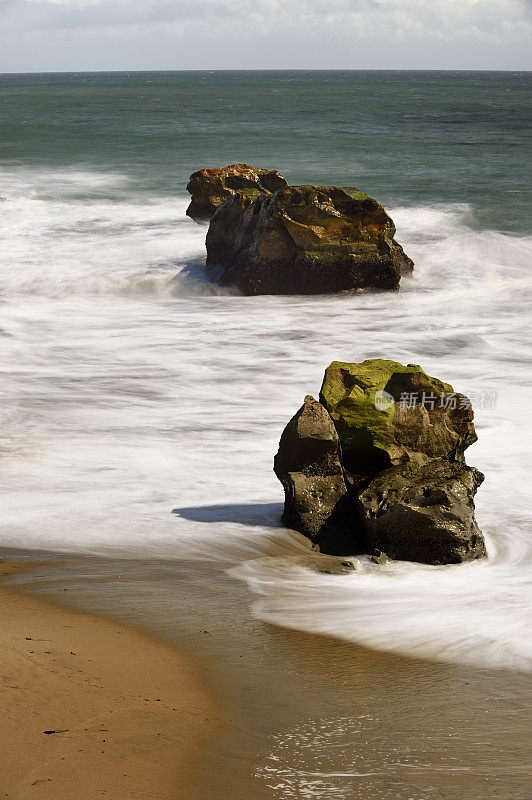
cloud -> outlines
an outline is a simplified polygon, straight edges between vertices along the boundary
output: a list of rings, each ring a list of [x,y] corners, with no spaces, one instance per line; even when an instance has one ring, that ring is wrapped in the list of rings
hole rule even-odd
[[[397,28],[415,34],[447,30],[450,34],[458,27],[492,31],[500,28],[503,21],[522,20],[524,27],[530,10],[530,3],[507,0],[145,0],[141,3],[136,0],[0,0],[0,15],[3,31],[8,28],[24,31],[46,28],[65,29],[138,24],[157,25],[168,23],[193,24],[204,30],[219,25],[223,31],[233,25],[255,31],[262,26],[269,28],[278,25],[312,27],[319,25],[336,28],[344,35],[353,28],[361,32],[364,28],[382,31]],[[361,20],[366,20],[369,25],[361,25]]]
[[[366,42],[385,50],[395,43],[408,43],[411,52],[429,53],[432,45],[446,43],[449,51],[455,52],[457,44],[486,42],[502,46],[501,53],[511,53],[515,45],[523,46],[532,36],[531,3],[524,0],[141,0],[0,0],[0,41],[18,38],[23,52],[25,42],[40,42],[45,50],[69,34],[80,37],[88,48],[92,35],[100,48],[102,38],[146,42],[147,47],[156,47],[155,42],[196,43],[198,51],[213,42],[268,52],[272,59],[277,42],[288,48],[287,37],[292,37],[295,52],[302,52],[322,40],[329,54],[319,54],[326,63],[338,51],[354,51]]]
[[[236,9],[231,7],[231,3],[217,2],[206,0],[150,0],[140,3],[129,0],[62,0],[4,0],[0,4],[0,18],[5,32],[5,24],[21,30],[45,28],[68,29],[83,27],[113,26],[143,23],[152,24],[185,20],[204,22],[208,20],[215,23],[235,13]]]

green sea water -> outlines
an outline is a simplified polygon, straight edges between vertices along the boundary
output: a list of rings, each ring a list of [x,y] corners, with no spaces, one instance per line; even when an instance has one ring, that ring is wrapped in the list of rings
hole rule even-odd
[[[478,226],[510,231],[524,231],[530,224],[522,210],[532,206],[530,172],[532,73],[512,72],[273,71],[269,72],[192,72],[80,73],[0,76],[0,163],[62,169],[74,166],[128,173],[133,183],[128,188],[141,192],[183,192],[189,174],[196,169],[241,161],[281,170],[291,183],[355,185],[386,203],[470,203]]]

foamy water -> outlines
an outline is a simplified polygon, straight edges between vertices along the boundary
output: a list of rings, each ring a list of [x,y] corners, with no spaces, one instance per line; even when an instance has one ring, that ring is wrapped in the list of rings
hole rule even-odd
[[[401,292],[317,297],[244,297],[208,284],[202,271],[205,229],[184,217],[187,199],[135,194],[122,174],[10,169],[0,174],[0,342],[2,361],[0,446],[1,494],[0,545],[86,553],[210,560],[248,584],[255,615],[274,624],[355,641],[380,649],[481,666],[528,670],[532,667],[530,617],[532,554],[528,514],[530,496],[529,331],[526,327],[530,298],[530,237],[476,229],[475,208],[462,204],[391,208],[400,241],[417,264],[413,279],[404,279]],[[399,562],[382,568],[360,558],[353,574],[333,575],[317,573],[305,539],[280,528],[282,490],[271,469],[281,430],[308,393],[317,394],[325,367],[333,360],[358,361],[373,356],[417,363],[473,399],[479,441],[467,453],[468,461],[487,474],[477,497],[477,518],[488,540],[489,561],[440,569]]]

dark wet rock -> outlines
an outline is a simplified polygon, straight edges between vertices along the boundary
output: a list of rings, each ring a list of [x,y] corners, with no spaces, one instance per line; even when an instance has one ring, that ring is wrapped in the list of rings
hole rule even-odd
[[[345,556],[365,553],[373,556],[379,563],[387,558],[416,561],[429,564],[451,564],[486,556],[485,542],[474,517],[474,496],[483,479],[479,471],[466,465],[463,451],[476,440],[471,405],[465,396],[455,393],[450,385],[428,375],[417,365],[404,366],[397,362],[375,359],[356,364],[334,362],[326,371],[319,403],[310,397],[284,430],[275,462],[275,471],[285,487],[285,524],[306,535],[325,553]]]
[[[225,167],[212,169],[203,169],[193,173],[190,177],[187,189],[192,196],[191,201],[187,210],[187,215],[198,222],[209,221],[218,208],[229,198],[238,192],[248,200],[253,200],[288,185],[286,181],[280,173],[274,170],[261,169],[245,164],[234,164]]]
[[[311,396],[306,396],[303,405],[285,428],[274,463],[274,469],[285,490],[285,502],[283,520],[286,525],[303,533],[313,540],[316,533],[323,528],[341,497],[347,492],[340,457],[339,439],[331,419],[324,407]]]
[[[437,460],[420,467],[410,464],[393,467],[378,474],[358,496],[361,525],[368,553],[380,552],[393,559],[414,561],[429,564],[449,564],[467,561],[486,556],[485,542],[474,517],[474,496],[484,477],[481,472],[462,463]]]
[[[222,204],[212,218],[207,236],[207,267],[213,277],[222,284],[236,286],[245,294],[313,294],[342,292],[370,287],[387,290],[397,289],[402,275],[411,272],[413,264],[395,240],[395,226],[383,207],[374,199],[354,188],[303,186],[288,187],[254,198],[239,191]]]

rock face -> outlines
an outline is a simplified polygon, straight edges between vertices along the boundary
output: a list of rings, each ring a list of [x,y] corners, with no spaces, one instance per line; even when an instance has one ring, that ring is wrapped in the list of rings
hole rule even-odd
[[[188,216],[198,222],[209,221],[218,208],[229,198],[238,193],[250,200],[252,200],[289,185],[280,173],[274,170],[259,169],[246,164],[234,164],[221,168],[199,170],[191,175],[187,188],[192,197],[190,204],[186,212]]]
[[[467,398],[454,392],[451,386],[427,375],[420,366],[410,364],[405,367],[397,362],[378,359],[355,364],[333,362],[326,371],[320,393],[320,400],[331,416],[340,436],[345,468],[353,474],[370,475],[388,467],[410,461],[425,463],[430,459],[443,457],[455,460],[477,439],[473,423],[473,411]]]
[[[207,237],[207,268],[221,284],[237,286],[244,294],[305,294],[330,293],[365,288],[398,289],[401,275],[412,271],[413,263],[394,239],[395,225],[379,202],[354,188],[303,186],[288,187],[254,198],[238,192],[220,207],[211,220]]]
[[[282,435],[279,450],[274,462],[274,470],[285,490],[285,504],[283,520],[286,525],[302,532],[312,538],[320,531],[333,512],[336,505],[346,492],[346,486],[340,456],[339,440],[333,422],[324,407],[311,396],[306,396],[303,405],[287,425]]]
[[[455,393],[450,385],[429,376],[418,366],[377,359],[355,364],[334,362],[326,371],[320,395],[320,403],[309,397],[282,434],[274,469],[285,488],[285,524],[310,537],[324,552],[336,555],[366,553],[430,564],[448,564],[486,556],[485,543],[474,516],[474,496],[484,477],[479,471],[466,465],[463,451],[476,440],[471,405],[465,396]],[[325,461],[325,440],[328,447]]]
[[[443,460],[435,460],[420,468],[410,464],[391,468],[378,474],[358,496],[360,517],[364,528],[366,549],[370,552],[383,552],[392,559],[411,560],[432,564],[458,563],[486,556],[485,542],[474,517],[474,496],[484,477],[481,472],[462,463],[453,463]]]

